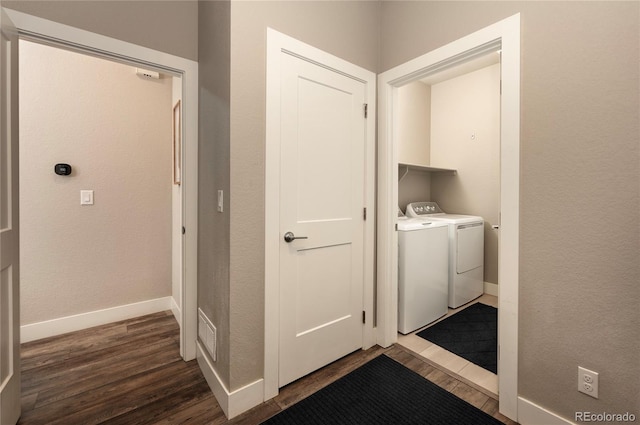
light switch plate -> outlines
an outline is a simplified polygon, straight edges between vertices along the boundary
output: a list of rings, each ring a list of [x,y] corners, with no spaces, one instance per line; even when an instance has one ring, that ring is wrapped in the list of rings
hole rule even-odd
[[[92,190],[82,190],[80,191],[81,199],[81,205],[93,205],[94,203],[94,191]]]

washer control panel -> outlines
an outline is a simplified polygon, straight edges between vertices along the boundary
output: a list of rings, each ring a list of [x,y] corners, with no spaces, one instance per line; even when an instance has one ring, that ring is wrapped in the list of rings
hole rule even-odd
[[[442,214],[443,212],[437,204],[436,202],[415,202],[407,205],[406,211],[406,215],[410,217],[419,217],[427,215],[436,214]]]

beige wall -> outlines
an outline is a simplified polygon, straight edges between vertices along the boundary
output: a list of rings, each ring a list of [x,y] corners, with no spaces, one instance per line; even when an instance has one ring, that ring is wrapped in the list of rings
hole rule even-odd
[[[380,71],[384,71],[517,12],[522,13],[520,241],[519,395],[572,420],[575,411],[637,412],[640,389],[640,306],[639,167],[639,2],[573,2],[382,2]],[[577,365],[600,372],[600,397],[598,401],[576,391]]]
[[[413,164],[426,166],[430,165],[430,130],[431,108],[431,87],[423,82],[418,81],[405,85],[397,90],[397,101],[398,163]],[[431,173],[413,168],[407,172],[407,168],[400,166],[398,174],[399,178],[398,185],[398,206],[405,213],[407,203],[424,200],[431,200]]]
[[[231,163],[230,186],[231,191],[230,306],[231,345],[230,386],[232,390],[263,376],[264,324],[264,223],[265,109],[266,27],[270,27],[370,70],[376,71],[378,55],[379,2],[357,1],[332,2],[318,1],[300,2],[232,1],[231,6],[231,139],[230,159]]]
[[[431,165],[430,147],[431,113],[431,86],[420,81],[415,81],[397,89],[397,117],[398,162],[401,163],[427,166]]]
[[[21,321],[23,325],[171,295],[171,78],[145,80],[135,75],[135,68],[25,41],[20,41],[20,119]],[[57,176],[52,169],[58,162],[68,163],[74,168],[71,176]],[[80,206],[81,189],[94,190],[95,205]]]
[[[430,166],[431,86],[417,80],[398,89],[397,104],[398,127],[398,163]],[[407,168],[399,166],[398,195],[398,206],[405,213],[406,205],[411,202],[431,200],[431,173],[413,168],[407,172]]]
[[[473,72],[435,84],[431,88],[431,155],[433,163],[457,170],[456,174],[434,173],[431,183],[431,200],[437,202],[445,212],[481,216],[485,219],[484,281],[498,284],[498,232],[490,227],[500,223],[500,65],[496,64]]]
[[[197,25],[198,2],[194,0],[142,0],[113,1],[95,0],[88,1],[58,0],[43,1],[39,0],[1,0],[2,6],[43,18],[110,37],[197,61],[198,32]]]
[[[398,206],[405,214],[407,204],[411,202],[426,201],[431,200],[431,191],[432,173],[430,172],[413,169],[410,169],[408,173],[406,173],[406,167],[399,166],[398,199]]]

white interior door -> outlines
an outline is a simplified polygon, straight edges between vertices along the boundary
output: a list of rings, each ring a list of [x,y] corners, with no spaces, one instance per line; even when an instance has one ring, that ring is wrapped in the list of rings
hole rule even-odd
[[[3,9],[0,19],[0,195],[0,424],[5,425],[17,423],[20,415],[20,377],[19,292],[19,272],[18,197],[18,33]]]
[[[283,57],[281,77],[280,236],[280,316],[279,387],[284,385],[363,346],[364,222],[363,214],[365,189],[365,125],[364,108],[366,89],[364,82],[282,52]],[[296,239],[286,242],[284,238],[286,232],[305,239]]]

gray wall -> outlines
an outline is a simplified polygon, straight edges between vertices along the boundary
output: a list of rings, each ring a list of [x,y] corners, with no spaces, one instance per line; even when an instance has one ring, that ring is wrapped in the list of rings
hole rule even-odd
[[[522,13],[520,247],[519,395],[572,420],[575,411],[637,412],[640,389],[640,308],[639,165],[639,2],[383,2],[382,11],[380,73],[431,50],[518,12]],[[600,400],[576,392],[577,365],[600,372]]]
[[[217,360],[214,366],[221,379],[228,385],[230,369],[230,299],[229,284],[230,220],[230,110],[230,17],[231,5],[229,1],[204,1],[199,4],[199,54],[199,76],[200,80],[199,99],[199,197],[198,280],[198,306],[217,328]],[[217,190],[224,190],[224,212],[217,212]]]
[[[1,0],[2,6],[89,31],[193,60],[197,60],[198,46],[198,31],[197,24],[198,2],[194,0],[99,1],[65,1],[51,0],[45,1]]]
[[[230,151],[231,171],[230,177],[231,201],[230,298],[230,323],[231,341],[230,389],[234,390],[263,376],[264,326],[264,208],[265,128],[266,30],[268,26],[372,71],[376,71],[378,54],[379,3],[366,1],[306,2],[232,1],[231,6],[231,145]]]
[[[201,215],[216,215],[210,196],[218,188],[234,191],[226,212],[202,226],[200,239],[222,238],[201,244],[201,257],[216,263],[200,271],[200,295],[210,300],[200,305],[214,315],[221,337],[217,369],[232,391],[262,376],[264,308],[264,227],[265,29],[267,25],[373,71],[381,72],[515,13],[522,12],[521,242],[520,253],[519,394],[570,419],[576,410],[619,412],[636,409],[640,383],[640,327],[639,194],[638,96],[639,4],[633,2],[232,2],[228,19],[224,4],[221,18],[209,3],[200,4],[200,22],[214,25],[197,34],[197,12],[187,1],[151,10],[122,2],[88,3],[21,2],[14,8],[192,59],[199,53],[211,55],[209,66],[202,62],[200,73],[219,73],[224,82],[216,83],[213,76],[204,76],[202,93],[211,92],[202,102],[201,121],[216,119],[222,130],[201,123]],[[576,392],[576,367],[581,365],[601,373],[600,401]],[[230,25],[228,54],[223,43],[215,46],[216,25]],[[212,62],[228,58],[230,74]],[[596,218],[590,212],[594,204],[600,208]],[[224,127],[229,112],[228,140]],[[253,210],[241,209],[250,202]]]

